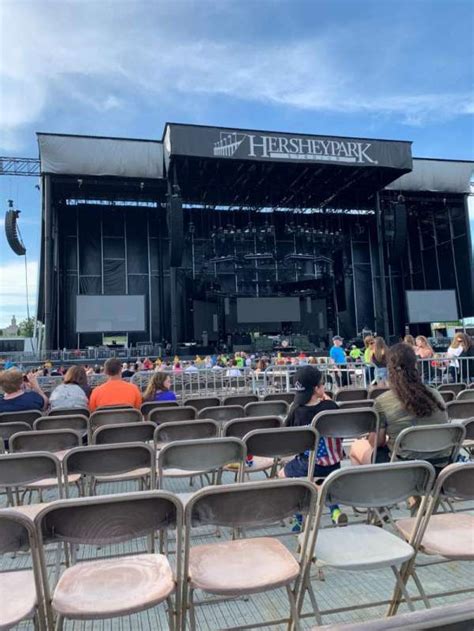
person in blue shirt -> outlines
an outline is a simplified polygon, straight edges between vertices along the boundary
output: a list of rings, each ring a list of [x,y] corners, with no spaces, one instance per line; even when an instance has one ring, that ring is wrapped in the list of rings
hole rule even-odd
[[[171,389],[171,379],[169,374],[162,372],[154,373],[148,384],[143,396],[143,401],[176,401],[177,399],[176,395]]]
[[[48,399],[39,386],[35,375],[29,372],[24,381],[23,373],[19,370],[15,368],[11,368],[0,373],[0,387],[4,392],[4,397],[0,401],[0,413],[13,412],[18,412],[28,410],[45,410],[48,404]]]
[[[338,367],[342,368],[346,368],[347,360],[346,354],[343,347],[343,338],[337,335],[332,338],[333,345],[330,349],[329,355],[331,360]],[[348,385],[348,379],[347,372],[344,370],[337,372],[337,381],[339,387]]]

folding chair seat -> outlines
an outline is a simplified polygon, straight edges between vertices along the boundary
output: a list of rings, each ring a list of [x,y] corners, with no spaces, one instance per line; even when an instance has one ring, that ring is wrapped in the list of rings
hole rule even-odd
[[[263,401],[286,401],[290,405],[294,402],[295,392],[283,392],[281,393],[277,393],[267,394],[263,397]]]
[[[0,425],[0,453],[4,453],[6,449],[9,450],[9,440],[11,436],[19,432],[31,431],[32,427],[27,423],[18,421],[14,422],[2,423]]]
[[[466,419],[474,417],[474,400],[456,400],[446,404],[447,409],[448,417],[450,421],[455,420],[459,420]]]
[[[420,459],[430,462],[438,471],[445,466],[455,461],[466,435],[466,427],[461,423],[444,423],[410,427],[403,430],[397,437],[391,455],[391,461]]]
[[[250,403],[245,406],[245,416],[255,417],[260,416],[279,416],[283,418],[287,416],[289,408],[288,402],[281,400],[277,400],[275,401],[263,401],[254,403]]]
[[[54,502],[43,510],[36,519],[39,534],[39,549],[49,628],[53,629],[56,616],[56,629],[62,629],[64,620],[95,620],[125,616],[152,608],[164,602],[168,604],[169,627],[173,630],[180,628],[181,556],[181,547],[177,545],[177,559],[175,576],[166,555],[154,553],[154,539],[157,534],[171,528],[176,529],[178,542],[182,535],[182,509],[180,503],[172,494],[161,491],[143,492]],[[55,586],[51,589],[45,561],[44,540],[63,542],[78,545],[112,545],[135,540],[146,536],[148,543],[148,552],[77,563],[66,569]],[[176,604],[170,597],[176,593]]]
[[[217,422],[210,419],[206,420],[195,420],[187,422],[183,421],[168,423],[164,423],[157,426],[154,433],[154,444],[157,452],[167,443],[183,440],[191,440],[207,438],[217,438],[219,431],[219,426]]]
[[[96,429],[92,437],[92,444],[96,444],[100,445],[107,444],[128,443],[135,442],[152,443],[154,434],[156,427],[154,423],[144,421],[139,423],[123,423],[103,426]]]
[[[440,390],[439,392],[446,404],[447,403],[453,401],[456,399],[456,395],[454,391],[448,390]]]
[[[439,391],[452,391],[455,393],[456,397],[461,391],[466,389],[467,387],[466,383],[462,382],[457,382],[455,383],[441,384],[438,388]]]
[[[49,417],[60,416],[79,415],[89,417],[91,412],[86,408],[55,408],[54,410],[50,410],[48,414]]]
[[[104,409],[98,410],[92,413],[89,420],[90,424],[90,429],[91,435],[100,426],[113,424],[137,422],[141,422],[143,419],[140,411],[133,408],[111,409]]]
[[[155,425],[164,423],[180,421],[187,421],[195,419],[197,413],[195,408],[189,406],[185,407],[169,407],[157,408],[151,411],[148,416],[148,420],[154,423]]]
[[[259,400],[257,395],[250,394],[246,395],[244,394],[240,395],[239,393],[235,395],[230,395],[226,396],[223,400],[223,405],[238,405],[243,407],[249,403],[257,402]]]
[[[166,407],[178,407],[180,404],[176,401],[147,401],[142,404],[140,410],[145,420],[148,420],[148,416],[151,411],[155,409]]]
[[[133,480],[139,481],[141,486],[149,489],[155,486],[156,473],[154,449],[150,445],[143,443],[122,443],[118,444],[95,445],[80,447],[70,450],[63,459],[63,467],[65,476],[72,474],[76,474],[89,480],[90,494],[94,496],[97,484],[102,483],[119,482]],[[85,484],[82,491],[85,492]]]
[[[35,420],[43,415],[42,411],[36,410],[25,410],[27,411],[12,412],[0,413],[0,425],[4,423],[19,422],[23,422],[28,424],[32,427]]]
[[[456,400],[461,401],[474,401],[474,390],[470,389],[466,389],[459,392],[456,398]]]
[[[429,463],[421,461],[410,462],[380,464],[351,467],[335,471],[326,478],[320,488],[314,525],[312,529],[310,550],[311,558],[315,558],[318,564],[339,570],[368,571],[390,567],[411,611],[414,611],[413,604],[405,586],[400,568],[415,555],[416,537],[434,478],[434,469]],[[422,498],[418,512],[415,531],[412,537],[407,541],[374,525],[360,523],[339,528],[320,528],[322,512],[327,504],[353,505],[368,509],[378,509],[391,506],[412,496],[418,496]],[[309,567],[299,594],[298,607],[302,607],[304,595],[308,591],[317,622],[321,625],[321,616],[315,595],[309,580]]]
[[[211,419],[222,423],[231,420],[235,418],[239,418],[244,416],[244,408],[241,406],[234,405],[230,406],[218,406],[205,408],[201,410],[198,414],[198,419]]]
[[[346,388],[341,388],[336,392],[335,399],[336,402],[359,401],[364,400],[368,398],[368,392],[366,388],[354,388],[348,387]]]
[[[291,613],[285,622],[293,622],[295,630],[300,630],[298,613],[295,602],[295,589],[304,571],[306,554],[307,538],[303,543],[301,554],[297,559],[280,540],[271,537],[243,538],[204,545],[190,546],[190,527],[207,526],[228,527],[242,534],[246,528],[262,527],[279,522],[297,512],[307,515],[313,512],[316,495],[316,488],[306,480],[291,479],[208,487],[196,492],[187,502],[185,512],[185,522],[188,526],[185,532],[183,611],[189,610],[191,630],[196,629],[194,590],[199,589],[207,593],[231,597],[256,594],[284,587],[288,596]],[[265,620],[261,623],[270,625],[275,621]]]
[[[281,419],[277,416],[269,416],[265,417],[247,417],[240,419],[234,419],[226,423],[223,428],[223,436],[228,437],[234,437],[242,439],[250,432],[259,429],[273,429],[281,427]],[[248,475],[251,473],[263,472],[267,475],[268,470],[272,470],[273,476],[276,472],[276,465],[275,456],[264,456],[250,452],[246,453],[253,455],[253,462],[250,466],[247,462],[245,464],[244,473]]]
[[[2,596],[2,605],[0,609],[0,629],[10,629],[25,620],[35,619],[35,628],[45,629],[45,620],[42,599],[41,573],[37,553],[38,548],[36,534],[33,522],[24,515],[16,510],[0,510],[0,555],[28,550],[30,551],[32,563],[32,570],[21,570],[0,573],[0,592]]]
[[[375,401],[372,399],[364,399],[366,400],[344,401],[338,401],[338,407],[342,410],[356,409],[365,408],[373,408]]]
[[[389,391],[389,388],[380,386],[380,387],[376,386],[368,389],[368,398],[374,400],[379,396],[383,394],[388,391]]]
[[[184,400],[184,406],[189,407],[193,407],[198,412],[208,407],[213,407],[220,406],[221,402],[220,398],[216,396],[211,397],[189,397]]]

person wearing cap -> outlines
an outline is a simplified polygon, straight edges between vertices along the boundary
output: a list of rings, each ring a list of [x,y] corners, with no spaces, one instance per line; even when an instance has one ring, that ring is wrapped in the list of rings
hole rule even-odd
[[[347,360],[346,354],[343,347],[343,337],[337,335],[332,338],[333,344],[330,350],[329,354],[330,358],[334,364],[338,367],[346,368]],[[338,371],[338,375],[337,379],[339,387],[348,385],[347,372],[342,371]]]
[[[324,390],[324,381],[322,372],[312,366],[306,366],[297,370],[294,383],[296,391],[295,398],[285,422],[286,426],[294,427],[310,425],[313,419],[317,414],[326,410],[338,409],[337,404],[328,397]],[[324,479],[332,472],[340,469],[340,463],[343,457],[342,438],[325,438],[321,437],[317,449],[314,472],[314,477],[318,483],[319,479]],[[284,468],[279,473],[279,477],[287,478],[294,477],[306,477],[308,473],[309,452],[305,452],[297,456],[285,464]],[[338,505],[330,505],[332,523],[342,525],[347,523],[347,515],[341,512]],[[293,530],[297,531],[301,529],[301,521],[297,515]]]

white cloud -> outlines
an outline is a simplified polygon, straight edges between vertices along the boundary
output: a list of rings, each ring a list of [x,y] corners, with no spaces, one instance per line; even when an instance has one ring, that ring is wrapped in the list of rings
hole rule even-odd
[[[19,321],[25,318],[27,314],[26,299],[25,268],[23,259],[19,259],[14,261],[3,262],[0,266],[0,329],[10,324],[11,316],[15,315]],[[28,261],[28,295],[29,299],[30,315],[34,316],[36,312],[37,287],[38,277],[38,261]]]
[[[380,55],[373,54],[384,34],[375,32],[372,23],[361,27],[369,31],[373,47],[369,54],[346,48],[352,33],[341,25],[329,33],[316,30],[316,36],[304,41],[294,39],[279,43],[266,39],[257,44],[230,38],[219,40],[191,28],[194,5],[190,3],[82,2],[15,2],[4,0],[1,7],[2,24],[0,58],[0,90],[2,94],[0,125],[4,148],[17,148],[22,130],[40,121],[52,111],[70,112],[70,119],[80,120],[84,113],[109,113],[119,110],[139,110],[141,100],[158,103],[171,98],[191,105],[198,96],[224,95],[237,99],[309,110],[390,115],[409,124],[419,124],[432,119],[444,119],[473,112],[472,93],[459,87],[459,92],[405,87],[405,81],[390,83],[390,77],[397,71],[397,51],[381,47]],[[362,42],[364,33],[352,34]],[[235,11],[235,6],[229,5],[229,11]],[[203,5],[211,12],[211,5]]]

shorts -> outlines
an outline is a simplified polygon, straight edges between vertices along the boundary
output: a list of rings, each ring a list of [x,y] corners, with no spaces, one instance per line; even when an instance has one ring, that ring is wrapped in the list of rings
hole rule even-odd
[[[286,464],[284,468],[286,478],[291,478],[306,477],[308,474],[308,457],[299,455]],[[338,470],[341,466],[339,461],[337,464],[326,466],[315,464],[314,471],[314,478],[324,478],[334,471]]]

